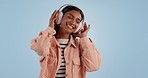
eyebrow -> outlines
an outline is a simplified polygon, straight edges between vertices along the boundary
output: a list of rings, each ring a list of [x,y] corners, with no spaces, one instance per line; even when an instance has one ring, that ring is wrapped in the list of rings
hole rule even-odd
[[[69,16],[70,14],[73,18],[75,16],[69,13]],[[77,20],[81,21],[78,17]]]

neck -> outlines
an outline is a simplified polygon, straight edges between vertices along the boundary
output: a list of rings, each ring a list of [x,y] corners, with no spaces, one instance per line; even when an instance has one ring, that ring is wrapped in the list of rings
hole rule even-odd
[[[69,39],[70,34],[65,32],[63,32],[59,30],[56,34],[56,36],[55,34],[56,39]]]

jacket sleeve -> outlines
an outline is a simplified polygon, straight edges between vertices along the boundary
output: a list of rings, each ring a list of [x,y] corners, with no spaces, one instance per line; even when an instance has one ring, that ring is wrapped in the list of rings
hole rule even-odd
[[[43,31],[40,32],[38,37],[33,39],[32,39],[30,47],[31,47],[31,49],[35,51],[38,55],[42,56],[46,55],[49,51],[48,52],[50,45],[50,41],[52,37],[56,32],[53,28],[49,27],[47,28]]]
[[[90,38],[84,37],[85,38],[80,38],[80,42],[79,40],[80,44],[80,49],[82,53],[81,60],[82,58],[82,62],[84,66],[86,69],[86,71],[90,72],[93,71],[97,71],[95,70],[99,69],[101,63],[101,59],[100,55],[95,46]]]

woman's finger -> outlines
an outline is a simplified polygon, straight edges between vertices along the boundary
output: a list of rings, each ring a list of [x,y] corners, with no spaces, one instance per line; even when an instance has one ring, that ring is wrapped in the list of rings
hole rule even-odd
[[[56,12],[56,9],[52,14],[50,18],[50,20],[52,20]]]
[[[51,17],[51,20],[57,17],[57,15],[59,12],[59,10],[55,10]]]
[[[55,19],[56,17],[55,23],[57,23],[58,22],[60,13],[59,10],[58,10],[56,14],[56,15]]]
[[[85,29],[82,33],[86,35],[87,35],[88,32],[90,28],[90,26],[89,24],[86,28],[85,26]]]
[[[58,9],[55,13],[54,17],[55,19],[58,15],[59,14],[59,10]]]
[[[85,21],[84,26],[84,32],[87,28],[87,25]]]

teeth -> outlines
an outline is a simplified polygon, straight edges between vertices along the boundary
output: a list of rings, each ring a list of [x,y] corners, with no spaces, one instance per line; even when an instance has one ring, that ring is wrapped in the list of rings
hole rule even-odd
[[[73,29],[73,27],[69,25],[67,26],[71,29]]]
[[[70,25],[69,27],[72,29],[72,27]]]

